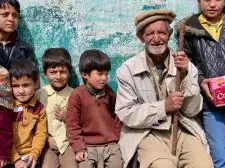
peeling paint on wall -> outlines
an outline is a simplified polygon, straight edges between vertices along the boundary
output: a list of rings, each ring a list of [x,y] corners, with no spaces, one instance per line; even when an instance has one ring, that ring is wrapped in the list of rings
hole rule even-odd
[[[86,1],[78,0],[20,0],[22,8],[22,15],[19,29],[22,39],[31,43],[35,48],[35,52],[40,64],[41,64],[41,58],[45,50],[50,47],[65,47],[71,53],[74,67],[78,77],[78,81],[81,82],[80,76],[78,72],[78,63],[80,55],[83,51],[92,48],[97,48],[108,54],[111,58],[112,64],[112,70],[109,77],[109,83],[115,90],[117,86],[116,83],[115,72],[118,67],[127,59],[142,50],[142,45],[135,35],[134,18],[136,14],[144,10],[159,9],[170,9],[174,11],[178,14],[177,20],[196,12],[197,12],[197,0],[182,1],[180,0],[84,0]],[[176,47],[176,41],[173,37],[170,43],[171,47],[175,49]],[[42,84],[46,83],[46,79],[41,74]]]

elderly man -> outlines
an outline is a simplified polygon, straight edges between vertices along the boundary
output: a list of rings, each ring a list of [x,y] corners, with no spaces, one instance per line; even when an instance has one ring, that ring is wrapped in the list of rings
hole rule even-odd
[[[132,167],[131,161],[137,159],[141,168],[184,168],[213,168],[212,162],[206,148],[207,144],[203,130],[197,121],[196,116],[200,111],[202,106],[202,99],[197,81],[198,75],[197,69],[192,65],[183,51],[173,53],[168,47],[168,42],[173,30],[168,26],[176,16],[172,11],[162,10],[155,10],[138,14],[135,21],[137,34],[138,38],[145,44],[145,50],[125,62],[117,71],[118,87],[116,106],[116,113],[123,123],[120,142],[121,151],[125,162],[124,167]],[[179,109],[179,120],[177,142],[176,156],[171,155],[172,141],[172,128],[171,115]],[[178,67],[181,71],[181,77],[180,92],[175,91],[175,78]]]

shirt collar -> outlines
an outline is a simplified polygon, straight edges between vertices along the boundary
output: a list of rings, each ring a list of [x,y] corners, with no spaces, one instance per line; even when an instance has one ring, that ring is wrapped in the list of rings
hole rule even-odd
[[[150,71],[147,64],[146,52],[144,51],[142,51],[138,57],[140,58],[136,60],[134,68],[133,74],[134,76],[141,73],[145,72],[149,72],[150,74]]]
[[[198,18],[200,23],[203,24],[207,24],[211,26],[216,25],[214,24],[213,24],[209,21],[207,20],[203,14],[201,14]],[[218,27],[220,27],[222,25],[224,17],[224,14],[222,14],[221,20],[219,22],[217,26]]]
[[[146,59],[148,62],[150,66],[155,67],[156,67],[153,62],[151,57],[148,56],[146,52],[146,58],[148,59]],[[169,68],[169,57],[167,56],[163,64],[167,71]]]
[[[17,32],[16,31],[12,33],[11,33],[8,38],[6,42],[4,44],[2,43],[0,44],[4,45],[12,43],[15,43],[17,39]]]
[[[33,96],[28,103],[24,103],[17,101],[19,100],[14,99],[14,105],[17,106],[22,105],[26,105],[34,107],[36,104],[37,99],[35,98],[37,97]]]
[[[91,88],[92,87],[86,84],[85,87],[90,93],[96,96],[101,97],[99,96],[104,96],[105,94],[105,86],[103,89],[99,90],[98,90]]]
[[[141,52],[139,58],[141,58],[137,60],[134,67],[135,67],[134,71],[133,72],[134,77],[135,75],[145,72],[149,72],[150,74],[149,66],[148,68],[147,61],[149,61],[147,57],[146,51],[142,51],[144,52]],[[172,54],[172,53],[171,49],[170,52],[167,58],[164,62],[165,65],[168,69],[168,74],[172,76],[175,76],[176,74],[176,67],[174,66],[174,62]]]
[[[66,95],[64,96],[68,96],[68,91],[69,87],[67,84],[62,90],[58,91],[55,91],[53,87],[49,84],[50,85],[47,85],[45,89],[47,90],[48,97],[49,96],[50,96],[54,94],[59,94],[63,96]]]

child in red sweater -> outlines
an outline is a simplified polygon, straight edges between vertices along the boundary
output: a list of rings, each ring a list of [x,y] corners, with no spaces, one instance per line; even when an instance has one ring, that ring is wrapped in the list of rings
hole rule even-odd
[[[13,133],[12,126],[13,106],[11,94],[12,92],[10,84],[9,75],[8,71],[4,68],[1,65],[0,68],[0,144],[0,168],[4,167],[10,160],[11,151],[13,143]]]
[[[117,143],[119,139],[121,123],[114,112],[116,96],[110,87],[106,85],[108,78],[108,72],[111,68],[110,60],[108,56],[99,50],[87,50],[80,56],[79,69],[84,82],[84,84],[75,89],[72,93],[68,101],[68,105],[66,121],[67,134],[70,143],[75,151],[76,159],[79,163],[79,168],[93,168],[95,167],[122,168],[123,163],[119,146]]]

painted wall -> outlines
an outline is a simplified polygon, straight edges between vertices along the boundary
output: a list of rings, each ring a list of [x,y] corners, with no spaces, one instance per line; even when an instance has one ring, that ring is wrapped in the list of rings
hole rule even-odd
[[[110,56],[112,63],[112,70],[109,76],[109,83],[115,90],[117,86],[116,83],[115,72],[122,62],[131,57],[143,49],[142,45],[135,35],[134,18],[136,14],[144,10],[164,8],[173,10],[177,15],[175,22],[182,18],[192,14],[198,12],[197,0],[116,0],[19,0],[22,8],[22,15],[19,29],[22,39],[30,43],[34,46],[36,55],[41,66],[41,58],[45,50],[50,47],[65,47],[71,54],[74,68],[77,75],[73,75],[75,79],[73,84],[76,85],[81,82],[81,79],[78,70],[78,63],[80,55],[84,50],[96,48],[101,50]],[[174,37],[170,41],[171,48],[176,49],[176,41]],[[41,76],[41,81],[42,85],[47,82],[42,73]]]

